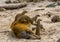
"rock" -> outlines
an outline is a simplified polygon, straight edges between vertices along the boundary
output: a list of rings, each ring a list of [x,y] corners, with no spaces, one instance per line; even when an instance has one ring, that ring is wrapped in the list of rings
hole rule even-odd
[[[57,42],[60,42],[60,39],[58,39]]]
[[[5,2],[6,4],[15,3],[19,3],[19,1],[18,0],[12,1],[14,0],[6,0]]]
[[[60,5],[60,2],[57,2],[58,5]]]
[[[33,10],[35,11],[46,10],[44,9],[35,9],[37,10]]]
[[[56,22],[60,22],[60,17],[58,16],[53,16],[51,20],[51,21],[55,23]]]
[[[54,7],[58,5],[55,3],[53,3],[46,6],[47,7]]]
[[[0,8],[0,11],[5,11],[7,9],[3,8]]]
[[[10,4],[0,5],[0,8],[10,9],[14,9],[26,7],[27,5],[27,3],[15,3],[17,4],[14,3],[12,4]]]

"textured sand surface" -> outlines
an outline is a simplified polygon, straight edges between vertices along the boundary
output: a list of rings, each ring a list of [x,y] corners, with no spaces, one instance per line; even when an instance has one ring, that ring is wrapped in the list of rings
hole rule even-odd
[[[55,23],[51,23],[51,18],[55,15],[59,15],[60,17],[60,6],[52,7],[53,8],[48,8],[44,7],[48,4],[47,3],[49,4],[53,2],[42,2],[40,3],[35,3],[35,5],[31,5],[34,3],[28,3],[28,6],[24,8],[12,10],[0,11],[0,42],[56,42],[60,37],[60,22]],[[42,19],[41,23],[45,29],[45,33],[43,30],[41,34],[41,39],[39,40],[31,40],[33,39],[29,40],[23,39],[19,39],[13,36],[11,32],[10,27],[11,23],[13,22],[15,17],[17,14],[22,12],[23,10],[27,10],[29,12],[25,14],[31,17],[33,17],[38,14],[41,15],[39,18]],[[51,12],[52,14],[52,15],[49,19],[48,16],[42,14],[46,14],[47,12]],[[44,9],[46,10],[41,10],[35,11],[37,9]],[[43,7],[38,7],[41,6]]]

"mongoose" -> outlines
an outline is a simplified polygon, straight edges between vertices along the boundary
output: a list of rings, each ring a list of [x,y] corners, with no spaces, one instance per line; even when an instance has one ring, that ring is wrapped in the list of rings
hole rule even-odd
[[[28,16],[24,15],[19,18],[17,19],[19,20],[14,21],[11,25],[11,29],[16,36],[16,37],[20,38],[24,37],[22,38],[26,38],[26,39],[31,37],[31,35],[32,35],[39,39],[41,37],[39,37],[32,32],[28,26],[30,25],[31,21],[30,21]],[[22,34],[21,35],[21,33],[22,33]],[[27,35],[24,35],[25,34]]]
[[[35,25],[36,25],[36,29],[35,27],[36,31],[35,34],[39,36],[40,36],[40,31],[41,29],[45,30],[41,24],[40,21],[43,21],[40,19],[38,19]]]
[[[42,27],[42,25],[40,23],[41,20],[39,19],[37,20],[36,29],[36,35],[38,35],[39,37],[40,33],[40,27]]]
[[[36,15],[35,17],[31,18],[33,22],[33,25],[35,25],[38,17],[40,17],[40,15]],[[36,28],[32,28],[32,31],[36,30],[34,29]]]
[[[36,23],[37,18],[41,16],[40,15],[36,15],[36,16],[32,18],[32,21]]]
[[[40,22],[42,20],[40,19],[37,20],[36,29],[36,35],[38,35],[39,37],[40,33],[40,29],[44,29]]]
[[[23,11],[21,14],[17,14],[15,17],[15,21],[19,18],[21,17],[19,16],[25,15],[26,12],[27,14],[27,11]]]

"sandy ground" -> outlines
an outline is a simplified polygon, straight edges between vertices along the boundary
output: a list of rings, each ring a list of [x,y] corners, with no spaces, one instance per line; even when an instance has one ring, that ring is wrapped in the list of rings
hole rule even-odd
[[[12,10],[0,11],[0,42],[57,42],[57,41],[60,37],[60,22],[55,23],[51,23],[51,18],[55,15],[59,15],[60,17],[60,6],[52,7],[53,8],[48,8],[44,7],[48,4],[47,3],[49,4],[53,2],[42,2],[40,3],[35,3],[35,5],[31,5],[34,3],[28,3],[28,6],[24,8]],[[31,40],[33,39],[29,40],[23,39],[19,39],[13,36],[11,32],[10,27],[11,24],[14,20],[15,16],[23,11],[23,10],[27,10],[29,12],[25,14],[29,16],[32,17],[33,17],[38,14],[41,15],[39,18],[42,19],[41,23],[45,29],[45,32],[42,31],[41,35],[41,39],[39,40]],[[52,16],[48,18],[48,16],[46,15],[42,15],[45,14],[48,12],[52,12],[51,13]],[[37,9],[45,9],[43,10],[34,11]],[[42,6],[42,7],[41,8],[41,6]],[[6,32],[7,31],[9,32]]]

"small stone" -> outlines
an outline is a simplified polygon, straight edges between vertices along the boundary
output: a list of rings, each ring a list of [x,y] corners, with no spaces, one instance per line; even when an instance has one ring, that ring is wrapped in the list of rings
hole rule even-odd
[[[60,39],[58,39],[57,42],[60,42]]]
[[[3,8],[0,8],[0,11],[5,11],[7,9]]]
[[[60,22],[60,17],[58,16],[53,16],[51,20],[51,21],[55,23],[56,22]]]

